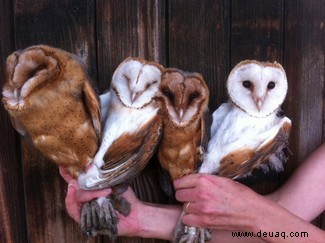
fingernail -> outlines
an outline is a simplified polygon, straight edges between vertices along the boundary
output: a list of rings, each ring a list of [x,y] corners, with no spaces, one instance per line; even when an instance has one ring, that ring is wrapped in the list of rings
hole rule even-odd
[[[73,183],[69,183],[68,185],[68,189],[69,191],[72,187],[75,188],[74,184]]]

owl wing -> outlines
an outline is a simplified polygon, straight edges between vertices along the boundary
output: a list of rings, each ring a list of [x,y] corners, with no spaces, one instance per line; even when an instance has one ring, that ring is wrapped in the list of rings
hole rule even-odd
[[[107,114],[110,102],[110,97],[111,99],[110,92],[110,91],[107,92],[99,96],[100,100],[100,106],[102,123],[104,123],[105,122],[107,118]]]
[[[83,94],[85,105],[88,111],[98,138],[99,140],[101,136],[101,122],[100,105],[98,97],[91,84],[88,80],[84,83],[83,90]]]
[[[218,109],[213,112],[212,117],[211,134],[211,136],[214,136],[219,128],[224,119],[224,118],[229,112],[231,108],[231,104],[228,102],[229,103],[224,103],[219,106]]]
[[[250,173],[254,169],[260,167],[265,170],[268,170],[270,167],[278,171],[282,170],[282,164],[286,159],[284,154],[283,149],[287,147],[291,126],[291,120],[285,117],[281,119],[280,123],[265,133],[260,136],[264,139],[259,147],[251,149],[246,148],[241,150],[240,149],[228,154],[221,160],[217,175],[232,178],[237,178],[244,177]]]
[[[212,117],[210,112],[208,109],[202,114],[201,119],[201,134],[200,153],[200,162],[197,164],[196,168],[197,166],[196,172],[198,172],[200,167],[202,164],[204,158],[203,157],[207,149],[210,138],[210,133],[212,121]]]
[[[107,152],[104,158],[105,164],[98,170],[101,174],[99,179],[88,189],[96,189],[106,187],[112,187],[119,184],[126,184],[142,172],[142,171],[148,163],[150,159],[154,154],[162,133],[162,117],[158,114],[149,122],[138,130],[136,134],[124,134],[114,142]]]
[[[20,123],[19,119],[14,118],[16,117],[10,116],[11,121],[12,125],[18,133],[22,136],[28,135],[27,134],[27,132],[23,125]]]

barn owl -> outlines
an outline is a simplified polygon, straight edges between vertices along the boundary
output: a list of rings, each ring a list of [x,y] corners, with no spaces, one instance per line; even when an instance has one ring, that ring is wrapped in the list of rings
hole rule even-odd
[[[99,149],[95,156],[91,165],[87,172],[79,176],[78,180],[81,187],[88,190],[97,189],[108,187],[113,187],[113,192],[109,198],[99,198],[89,204],[89,209],[83,213],[82,228],[91,235],[95,235],[98,228],[107,229],[106,234],[110,234],[113,239],[117,237],[117,227],[115,209],[127,216],[130,210],[130,205],[119,195],[126,189],[129,184],[144,168],[154,153],[162,132],[162,121],[158,105],[154,98],[158,90],[159,85],[161,81],[161,74],[163,67],[156,63],[143,60],[139,58],[127,58],[118,66],[113,75],[109,92],[100,96],[103,121],[103,130],[101,144]],[[91,211],[96,210],[95,216]],[[96,215],[100,211],[102,216]],[[89,222],[90,217],[95,220]]]
[[[161,108],[163,115],[163,132],[158,151],[158,159],[163,169],[167,171],[171,178],[173,180],[189,174],[196,173],[201,163],[201,159],[202,153],[207,144],[209,131],[208,106],[209,94],[209,90],[202,76],[196,73],[188,73],[177,69],[167,68],[163,74],[157,98],[161,104]],[[185,230],[189,230],[189,233],[185,233],[180,220],[174,235],[174,242],[194,242],[199,237],[206,237],[200,233],[193,227],[189,227],[185,226]],[[203,229],[201,232],[205,233]]]
[[[13,53],[7,58],[6,67],[6,82],[3,89],[3,96],[2,101],[12,120],[12,124],[21,135],[30,137],[33,144],[47,157],[59,165],[65,166],[75,178],[90,164],[98,148],[101,129],[99,99],[91,84],[90,79],[78,57],[63,50],[43,45],[37,45]]]
[[[283,115],[280,107],[286,96],[288,86],[285,72],[282,66],[278,63],[260,62],[253,60],[245,60],[236,65],[230,73],[227,82],[227,88],[229,95],[229,101],[221,105],[213,114],[213,122],[211,128],[211,137],[203,163],[200,169],[200,173],[215,173],[219,175],[235,179],[247,176],[255,168],[259,167],[265,171],[272,169],[280,172],[283,168],[283,162],[286,158],[283,152],[283,148],[287,146],[289,134],[291,126],[291,120]]]

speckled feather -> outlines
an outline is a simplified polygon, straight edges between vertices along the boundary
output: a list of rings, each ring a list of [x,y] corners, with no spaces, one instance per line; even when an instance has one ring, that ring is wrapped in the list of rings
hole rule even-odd
[[[202,160],[202,156],[205,151],[210,132],[210,115],[208,110],[209,90],[201,74],[184,72],[173,68],[165,69],[159,91],[158,99],[161,105],[161,109],[163,113],[163,123],[164,131],[158,152],[158,159],[163,169],[165,170],[172,180],[191,174],[196,173],[201,165]],[[175,228],[173,236],[173,242],[205,242],[205,237],[210,238],[207,230],[183,225],[181,221],[182,216],[185,212],[183,211]],[[169,196],[171,193],[171,186],[167,183],[163,189]],[[205,232],[202,235],[197,232]],[[193,234],[188,232],[195,232]]]
[[[3,97],[2,102],[12,118],[13,125],[20,134],[30,136],[33,143],[43,154],[59,165],[67,166],[72,175],[76,177],[91,161],[97,150],[101,131],[99,98],[93,88],[89,77],[78,57],[60,49],[42,45],[30,47],[22,51],[15,52],[7,58],[7,79],[3,91]]]
[[[158,96],[163,114],[164,131],[158,152],[158,157],[161,165],[170,175],[172,180],[196,172],[201,163],[201,158],[202,146],[208,140],[206,130],[210,130],[207,122],[209,91],[207,86],[202,76],[196,73],[187,73],[177,69],[170,68],[165,70],[160,87],[160,93]],[[194,94],[198,96],[194,100],[189,100],[189,96]],[[171,98],[166,96],[170,94]]]

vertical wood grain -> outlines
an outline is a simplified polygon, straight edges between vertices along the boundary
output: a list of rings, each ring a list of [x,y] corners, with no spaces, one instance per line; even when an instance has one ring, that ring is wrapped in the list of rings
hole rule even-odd
[[[229,1],[195,1],[182,0],[178,1],[169,1],[168,22],[168,66],[190,71],[201,73],[208,85],[210,90],[210,107],[213,111],[220,103],[226,99],[225,82],[229,66],[229,47],[230,35],[229,22],[230,16]]]
[[[98,69],[99,85],[101,92],[108,90],[114,70],[126,58],[130,56],[134,56],[156,61],[164,65],[166,61],[165,52],[165,1],[161,0],[136,1],[132,0],[118,1],[111,0],[109,1],[103,1],[97,0],[97,29],[98,51]],[[132,187],[137,195],[141,200],[158,203],[165,199],[158,183],[155,167],[156,160],[152,159],[149,165],[141,175],[134,180]],[[160,240],[123,237],[119,237],[117,242],[164,242]],[[108,242],[108,238],[104,237],[102,241]]]
[[[31,45],[40,44],[46,44],[64,49],[81,57],[86,64],[90,65],[90,70],[91,76],[96,77],[96,61],[95,30],[95,6],[93,1],[61,0],[56,1],[46,0],[31,1],[21,0],[16,0],[14,3],[14,19],[16,48],[24,48]],[[22,140],[23,179],[25,188],[27,228],[29,242],[87,242],[88,240],[81,232],[78,225],[66,213],[64,201],[67,185],[60,177],[57,166],[52,162],[46,159],[33,147],[29,141]],[[90,240],[91,243],[96,240]]]
[[[164,65],[165,61],[165,1],[161,0],[137,1],[132,0],[118,1],[111,0],[107,1],[97,0],[97,31],[99,76],[100,84],[100,90],[104,91],[108,89],[110,84],[113,73],[119,64],[126,58],[130,56],[134,56],[156,61]]]
[[[287,74],[289,82],[288,101],[286,107],[292,117],[294,129],[291,138],[293,157],[288,169],[293,169],[300,163],[322,142],[323,138],[324,117],[323,112],[325,100],[324,92],[325,84],[324,78],[325,68],[324,45],[324,34],[325,14],[324,10],[325,4],[325,0],[317,1],[302,1],[285,1],[285,17],[285,30],[284,34],[285,40],[285,45],[284,64]]]
[[[96,66],[96,50],[95,27],[95,3],[92,1],[66,0],[59,0],[55,1],[47,0],[37,0],[33,1],[23,0],[15,0],[14,5],[15,23],[14,21],[16,48],[20,49],[31,45],[40,44],[45,44],[64,49],[78,55],[84,62],[89,67],[91,75],[96,78],[97,67]]]
[[[277,61],[282,63],[283,35],[283,7],[284,5],[283,0],[276,0],[272,1],[264,0],[253,0],[249,1],[241,0],[233,0],[231,10],[232,15],[231,28],[231,65],[234,66],[239,62],[246,59],[256,59],[262,61]]]
[[[20,157],[20,153],[19,138],[12,126],[8,115],[3,106],[1,104],[0,109],[0,192],[0,242],[26,242],[27,238],[24,204],[24,196],[21,164]],[[0,80],[1,88],[4,84],[5,80],[5,64],[7,56],[15,49],[14,37],[13,14],[13,6],[11,0],[0,1],[0,31],[1,35],[0,42]]]

